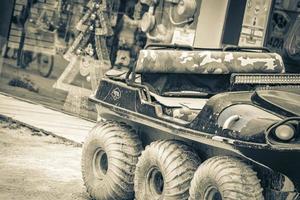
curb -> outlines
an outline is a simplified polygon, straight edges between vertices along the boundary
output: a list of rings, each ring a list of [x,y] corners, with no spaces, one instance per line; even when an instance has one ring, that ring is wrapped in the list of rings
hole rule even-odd
[[[50,135],[63,141],[63,142],[67,142],[70,143],[76,147],[82,147],[83,144],[69,139],[55,134],[51,132],[33,126],[25,123],[18,120],[16,120],[10,117],[8,117],[2,114],[0,114],[0,119],[1,119],[7,122],[13,122],[20,125],[28,128],[32,130],[44,133],[46,135]]]

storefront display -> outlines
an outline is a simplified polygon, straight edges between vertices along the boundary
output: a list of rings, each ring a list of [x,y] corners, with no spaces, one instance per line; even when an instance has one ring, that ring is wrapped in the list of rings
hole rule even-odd
[[[69,62],[69,64],[53,86],[55,89],[62,90],[68,93],[64,106],[65,110],[82,114],[88,105],[87,97],[95,90],[100,80],[106,71],[112,68],[112,62],[129,67],[130,61],[130,54],[126,54],[126,60],[129,60],[126,64],[124,61],[122,53],[127,52],[123,49],[122,51],[118,48],[120,41],[117,45],[113,46],[115,38],[114,32],[123,32],[123,26],[119,25],[123,22],[121,18],[118,19],[118,11],[120,8],[120,1],[114,1],[114,2],[103,0],[90,0],[84,7],[84,13],[76,25],[77,35],[76,35],[72,44],[67,50],[63,57]],[[120,33],[120,39],[123,45],[134,45],[134,35],[136,28],[132,31],[128,31],[127,37],[122,37],[122,33]],[[73,83],[79,77],[83,83],[84,82],[86,87],[79,86]],[[127,42],[131,35],[133,36],[133,41]],[[124,15],[124,24],[128,16]]]
[[[145,44],[145,38],[138,28],[138,23],[145,9],[140,3],[134,0],[127,1],[109,0],[16,0],[13,9],[13,14],[10,21],[5,24],[10,30],[3,54],[3,69],[1,75],[1,90],[59,109],[85,117],[95,119],[96,109],[88,103],[88,97],[96,87],[100,79],[107,70],[113,67],[122,68],[128,68],[132,67],[138,53]],[[35,95],[27,88],[28,83],[36,88]]]
[[[86,6],[85,13],[83,17],[79,21],[76,27],[79,33],[75,38],[74,42],[64,55],[64,57],[69,63],[65,70],[59,78],[54,86],[54,88],[66,91],[68,94],[64,106],[65,110],[78,113],[82,113],[81,109],[83,105],[88,104],[87,98],[97,86],[100,78],[102,78],[105,71],[111,68],[109,54],[106,42],[107,37],[112,36],[113,32],[107,11],[107,7],[106,0],[99,2],[94,0],[90,0]],[[91,90],[71,84],[78,74],[87,79],[85,80],[91,84]]]
[[[38,64],[39,70],[41,74],[46,77],[50,75],[53,67],[53,57],[56,53],[56,47],[55,49],[56,39],[56,27],[58,14],[57,11],[59,5],[57,1],[35,1],[31,0],[25,1],[17,0],[15,5],[14,14],[12,20],[11,29],[9,37],[8,48],[17,49],[17,65],[25,69],[30,63],[36,59]]]

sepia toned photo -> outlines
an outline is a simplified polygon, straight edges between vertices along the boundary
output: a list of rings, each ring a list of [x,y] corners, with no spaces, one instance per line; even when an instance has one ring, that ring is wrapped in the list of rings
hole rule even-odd
[[[1,0],[0,5],[0,200],[300,200],[300,0]]]

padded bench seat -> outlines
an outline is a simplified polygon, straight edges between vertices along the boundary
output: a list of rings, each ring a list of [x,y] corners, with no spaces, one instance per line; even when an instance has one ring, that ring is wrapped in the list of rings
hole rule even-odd
[[[246,51],[241,52],[233,51],[233,52],[217,50],[205,51],[195,51],[181,50],[168,49],[164,50],[141,50],[140,53],[136,68],[136,73],[169,73],[192,74],[220,74],[243,73],[283,73],[285,68],[281,56],[275,53],[269,53],[250,51],[244,52]]]

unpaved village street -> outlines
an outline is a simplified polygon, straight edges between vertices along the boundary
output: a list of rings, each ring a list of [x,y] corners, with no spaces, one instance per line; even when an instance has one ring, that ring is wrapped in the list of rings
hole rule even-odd
[[[59,139],[36,132],[11,122],[5,122],[0,119],[0,199],[10,200],[14,199],[21,200],[75,200],[84,200],[89,199],[88,195],[85,190],[81,176],[80,162],[81,156],[81,148],[64,142]]]

